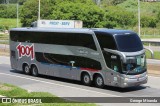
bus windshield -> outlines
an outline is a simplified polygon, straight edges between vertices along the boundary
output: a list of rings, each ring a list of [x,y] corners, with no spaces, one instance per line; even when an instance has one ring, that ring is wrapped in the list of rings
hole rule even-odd
[[[117,45],[117,49],[122,52],[134,52],[139,51],[143,49],[143,46],[140,40],[140,39],[137,34],[128,34],[126,35],[116,35],[115,38]]]

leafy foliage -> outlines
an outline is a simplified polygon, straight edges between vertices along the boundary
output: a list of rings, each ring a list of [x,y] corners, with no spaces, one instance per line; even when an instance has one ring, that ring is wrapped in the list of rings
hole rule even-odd
[[[20,13],[21,18],[22,26],[30,26],[31,23],[35,21],[37,21],[38,15],[38,0],[27,0],[24,4],[21,9],[21,15]],[[52,6],[53,5],[55,4],[50,2],[53,0],[49,1],[51,0],[41,0],[41,4],[43,4],[43,6],[41,6],[41,18],[45,19],[49,19],[50,18],[49,15],[51,14]]]
[[[3,18],[15,18],[16,16],[16,5],[14,4],[10,4],[6,5],[4,4],[0,4],[0,17]]]
[[[7,1],[6,3],[7,0],[0,0],[0,4],[11,3],[17,3],[19,1],[17,0],[8,0],[8,3]]]
[[[43,4],[43,6],[41,6],[41,18],[44,19],[54,19],[77,20],[82,20],[84,23],[84,27],[103,27],[102,23],[104,14],[104,11],[102,10],[97,6],[90,0],[63,0],[63,2],[60,1],[62,0],[53,0],[55,1],[49,0],[44,1],[46,2],[41,1],[41,4]],[[21,21],[23,24],[23,26],[29,26],[31,22],[35,21],[37,20],[38,2],[37,0],[27,0],[29,1],[25,2],[22,8],[21,15]]]
[[[111,7],[106,8],[106,14],[105,16],[106,20],[107,24],[106,22],[106,27],[112,28],[114,27],[118,27],[125,28],[127,26],[134,26],[136,23],[135,17],[133,13],[131,12],[129,12],[123,9],[124,8],[109,6]]]
[[[135,29],[136,31],[135,27],[137,27],[138,21],[138,5],[137,0],[41,0],[41,19],[49,19],[62,20],[60,19],[69,20],[82,20],[84,24],[84,27],[97,27],[116,28]],[[141,3],[141,26],[144,28],[148,27],[151,28],[160,28],[160,9],[159,11],[160,6],[160,2],[143,2],[143,0],[141,0],[140,5]],[[31,22],[37,21],[38,11],[38,0],[10,0],[11,2],[9,3],[17,3],[17,1],[20,5],[20,13],[19,13],[21,18],[22,26],[30,26]],[[16,5],[12,4],[13,5],[7,4],[0,4],[0,18],[16,18]],[[0,0],[0,3],[4,2],[6,0]]]
[[[148,15],[144,15],[146,16],[142,16],[141,19],[141,26],[144,27],[152,27],[152,28],[156,27],[156,25],[158,21],[155,17],[151,17]]]
[[[102,23],[101,22],[103,21],[104,11],[102,10],[91,2],[86,2],[85,4],[80,2],[76,3],[72,2],[66,2],[68,1],[61,3],[60,3],[54,7],[54,9],[52,13],[51,19],[59,19],[76,20],[82,20],[84,23],[84,27],[103,27]]]

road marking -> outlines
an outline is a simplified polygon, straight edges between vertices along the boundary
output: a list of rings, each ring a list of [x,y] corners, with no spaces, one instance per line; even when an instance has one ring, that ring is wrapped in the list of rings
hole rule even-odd
[[[51,82],[43,81],[31,78],[24,77],[15,75],[8,74],[4,73],[0,73],[2,75],[6,75],[19,78],[26,79],[30,80],[44,83],[49,84],[60,86],[65,87],[71,88],[79,90],[83,90],[84,91],[96,93],[105,95],[109,95],[115,97],[123,97],[121,96],[115,95],[103,93],[101,92],[89,90],[81,88],[73,87],[65,85],[53,83]]]
[[[8,63],[0,62],[0,64],[5,64],[10,65],[10,63]]]
[[[156,78],[160,78],[160,77],[152,76],[147,76],[149,77]]]

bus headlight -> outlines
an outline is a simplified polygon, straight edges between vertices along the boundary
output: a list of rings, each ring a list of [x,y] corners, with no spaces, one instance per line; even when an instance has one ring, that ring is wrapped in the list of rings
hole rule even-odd
[[[123,80],[127,82],[128,80],[128,78],[126,78]]]

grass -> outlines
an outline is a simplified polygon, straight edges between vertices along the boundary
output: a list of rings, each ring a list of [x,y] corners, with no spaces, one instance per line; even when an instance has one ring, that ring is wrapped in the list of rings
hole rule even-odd
[[[0,34],[0,40],[8,40],[9,39],[9,35],[7,34]]]
[[[152,35],[144,35],[146,36],[142,35],[139,37],[142,39],[151,39],[156,38],[160,38],[160,35],[154,35],[156,36]]]
[[[9,35],[7,34],[0,34],[0,44],[9,44]],[[4,40],[4,41],[3,42],[3,40]]]
[[[4,26],[2,27],[6,27],[6,26],[10,28],[15,28],[17,25],[16,26],[17,22],[16,18],[0,18],[0,23],[1,27]],[[20,19],[18,25],[21,26]]]
[[[160,60],[160,51],[154,51],[154,59],[156,59]],[[146,54],[147,58],[150,59],[151,59],[151,54],[147,49]]]
[[[9,84],[4,84],[0,83],[0,95],[8,97],[25,97],[23,98],[32,97],[45,97],[44,100],[47,97],[53,97],[54,99],[54,101],[58,102],[56,103],[47,103],[37,104],[36,105],[45,106],[53,106],[51,105],[60,106],[96,106],[95,104],[81,103],[75,103],[71,101],[67,101],[61,98],[55,96],[49,93],[45,92],[28,92],[28,91],[23,89],[19,87],[14,86]],[[17,106],[22,105],[26,105],[26,104],[14,103],[16,104],[12,104],[13,105]],[[3,105],[10,106],[11,104],[3,104]],[[34,105],[36,104],[27,104],[28,105]],[[63,103],[65,102],[71,102],[69,103]]]

